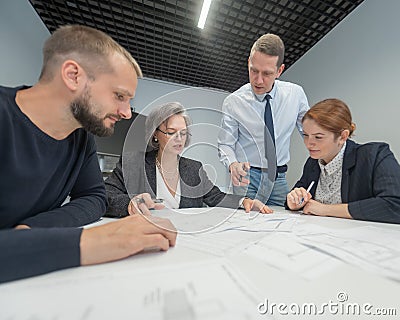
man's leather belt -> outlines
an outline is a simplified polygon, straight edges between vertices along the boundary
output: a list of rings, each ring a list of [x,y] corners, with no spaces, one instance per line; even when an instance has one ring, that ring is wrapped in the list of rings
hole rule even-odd
[[[278,166],[277,169],[277,173],[283,173],[287,172],[288,166],[286,165],[281,165],[283,166]],[[262,171],[263,172],[267,172],[268,170],[267,168],[263,168],[251,166],[251,168]]]

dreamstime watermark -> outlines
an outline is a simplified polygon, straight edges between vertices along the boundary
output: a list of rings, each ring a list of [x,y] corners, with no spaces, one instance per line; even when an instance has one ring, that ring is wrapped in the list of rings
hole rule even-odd
[[[324,315],[328,314],[335,315],[348,315],[354,316],[360,315],[383,316],[397,316],[397,308],[380,308],[374,306],[370,303],[365,303],[349,302],[349,298],[347,292],[339,292],[336,297],[336,301],[330,300],[326,303],[322,303],[318,305],[314,303],[301,303],[303,304],[293,303],[289,304],[272,302],[267,298],[257,306],[257,311],[262,315]]]

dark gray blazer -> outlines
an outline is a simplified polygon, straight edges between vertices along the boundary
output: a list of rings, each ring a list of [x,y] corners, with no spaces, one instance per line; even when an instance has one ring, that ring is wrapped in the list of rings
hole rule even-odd
[[[156,165],[155,163],[156,151],[145,152],[140,152],[127,154],[122,157],[110,176],[105,181],[108,200],[109,204],[106,212],[106,216],[115,217],[122,217],[128,215],[127,208],[130,200],[134,195],[142,193],[149,193],[154,199],[157,193],[156,186]],[[201,162],[183,157],[179,157],[179,168],[181,188],[181,193],[180,208],[202,207],[204,203],[210,206],[218,206],[232,208],[238,208],[240,200],[243,196],[237,195],[227,194],[223,192],[210,181],[203,167]]]
[[[400,166],[386,143],[373,142],[364,144],[358,144],[348,139],[343,160],[341,190],[342,203],[348,203],[348,209],[350,214],[354,219],[394,223],[400,223]],[[311,181],[316,181],[310,192],[314,198],[320,174],[320,168],[316,159],[309,158],[304,166],[303,174],[300,180],[295,184],[294,188],[299,187],[307,188]],[[286,202],[284,206],[288,209]]]

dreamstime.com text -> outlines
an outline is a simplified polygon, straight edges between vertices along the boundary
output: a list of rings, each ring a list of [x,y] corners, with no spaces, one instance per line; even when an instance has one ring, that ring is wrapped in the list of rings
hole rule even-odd
[[[325,315],[329,314],[334,315],[347,315],[355,316],[360,315],[383,316],[397,316],[397,308],[388,308],[376,307],[370,303],[364,303],[350,302],[347,293],[343,292],[339,292],[336,297],[336,301],[330,300],[328,302],[319,304],[311,303],[301,303],[303,304],[293,303],[290,304],[273,302],[266,298],[264,301],[257,306],[258,312],[263,315]]]

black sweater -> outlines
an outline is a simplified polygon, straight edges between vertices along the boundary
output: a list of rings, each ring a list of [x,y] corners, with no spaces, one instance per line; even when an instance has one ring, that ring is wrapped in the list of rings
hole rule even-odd
[[[6,88],[0,86],[0,228],[11,228],[19,224],[25,224],[31,227],[71,227],[80,226],[97,220],[104,214],[106,207],[105,189],[98,163],[95,144],[93,136],[82,129],[77,129],[66,138],[62,140],[53,139],[42,131],[20,110],[15,101],[16,92],[25,88]],[[69,194],[71,202],[61,206]]]

